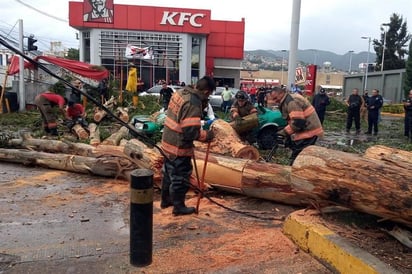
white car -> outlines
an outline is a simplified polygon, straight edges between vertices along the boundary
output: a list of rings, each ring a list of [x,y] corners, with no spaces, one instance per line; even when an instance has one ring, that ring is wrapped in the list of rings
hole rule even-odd
[[[140,93],[139,96],[148,96],[146,95],[160,96],[160,90],[162,89],[162,85],[156,85],[152,87],[145,91]],[[173,92],[176,92],[177,90],[183,88],[180,86],[172,85],[168,85],[168,87],[172,88]]]
[[[209,96],[209,103],[212,107],[213,109],[217,109],[221,110],[223,102],[222,96],[221,95],[225,88],[226,87],[217,87],[213,94]],[[232,98],[231,103],[232,104],[235,98],[236,93],[240,90],[236,88],[229,88],[232,94]]]

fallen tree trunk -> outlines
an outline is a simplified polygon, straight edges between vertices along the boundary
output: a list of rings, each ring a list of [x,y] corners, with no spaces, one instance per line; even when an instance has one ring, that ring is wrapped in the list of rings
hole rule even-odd
[[[294,188],[304,192],[313,194],[323,200],[348,207],[363,212],[381,217],[385,219],[400,222],[412,227],[412,187],[410,179],[410,170],[395,166],[378,160],[370,159],[353,154],[328,149],[316,146],[311,146],[306,148],[299,154],[292,167],[291,182]]]
[[[211,124],[211,129],[218,138],[216,138],[211,142],[210,147],[210,151],[219,154],[231,156],[237,158],[249,159],[254,160],[258,160],[260,156],[259,151],[253,146],[244,144],[240,139],[237,133],[231,125],[222,119],[217,119]],[[195,148],[202,151],[206,151],[207,145],[206,143],[199,142],[195,142]]]
[[[19,149],[4,149],[0,148],[0,160],[8,162],[20,163],[28,165],[34,165],[48,168],[80,173],[90,174],[108,177],[112,177],[125,179],[129,179],[130,172],[137,168],[132,162],[122,158],[110,156],[95,158],[97,157],[89,157],[59,153],[49,153]]]
[[[82,156],[89,156],[94,147],[87,144],[81,143],[65,142],[57,140],[40,139],[32,138],[29,133],[20,133],[20,139],[12,139],[8,141],[8,146],[15,148],[25,148],[31,150],[46,152],[57,153],[61,153],[72,154]]]
[[[379,145],[373,146],[367,149],[364,155],[365,158],[379,160],[387,164],[410,170],[412,172],[412,152],[397,149]]]
[[[208,158],[205,179],[206,183],[217,188],[254,197],[295,205],[317,204],[322,205],[336,204],[381,217],[388,220],[399,222],[412,227],[412,192],[409,178],[410,170],[386,164],[382,161],[366,158],[358,155],[337,151],[315,146],[311,146],[306,148],[299,154],[292,167],[263,162],[232,158],[211,153]],[[0,150],[0,160],[24,163],[32,163],[53,168],[78,172],[85,171],[95,174],[109,176],[116,175],[123,178],[127,177],[126,173],[136,168],[148,168],[155,172],[154,180],[158,183],[161,178],[161,169],[163,158],[156,148],[150,148],[134,138],[126,144],[122,153],[121,147],[112,151],[110,145],[107,150],[102,146],[99,155],[99,147],[92,151],[97,158],[93,160],[83,160],[80,156],[52,154],[30,151],[4,149]],[[201,179],[202,175],[205,156],[204,152],[196,151],[196,162]],[[104,157],[111,154],[126,155],[125,159],[121,157]],[[119,161],[125,160],[127,164],[119,165]],[[105,175],[105,169],[110,170],[109,175]]]

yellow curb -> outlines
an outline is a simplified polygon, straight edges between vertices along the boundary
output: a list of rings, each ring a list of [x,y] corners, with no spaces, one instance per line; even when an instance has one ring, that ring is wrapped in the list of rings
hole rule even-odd
[[[324,226],[320,224],[315,216],[317,213],[311,210],[299,210],[290,214],[286,220],[283,227],[283,232],[303,250],[311,254],[316,258],[330,267],[339,273],[346,274],[363,273],[361,274],[395,273],[399,273],[388,265],[384,263],[369,253],[359,248],[352,245],[346,240]]]

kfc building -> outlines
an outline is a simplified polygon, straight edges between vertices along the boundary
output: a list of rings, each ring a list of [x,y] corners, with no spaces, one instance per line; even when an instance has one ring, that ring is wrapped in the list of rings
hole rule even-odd
[[[103,66],[110,70],[117,79],[126,80],[129,63],[134,63],[138,69],[139,76],[145,83],[147,88],[161,80],[176,82],[194,83],[200,78],[205,75],[213,76],[220,85],[227,84],[234,87],[238,87],[240,83],[240,72],[244,51],[244,33],[245,23],[243,18],[239,21],[233,21],[211,20],[211,10],[204,10],[180,8],[157,7],[113,4],[113,0],[86,0],[82,2],[69,2],[69,25],[79,31],[80,47],[80,60],[89,63]]]

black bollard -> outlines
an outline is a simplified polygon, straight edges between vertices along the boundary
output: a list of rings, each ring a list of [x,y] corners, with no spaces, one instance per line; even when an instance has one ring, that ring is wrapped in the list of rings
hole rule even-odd
[[[153,171],[146,169],[136,169],[131,173],[130,218],[130,263],[134,266],[140,267],[150,265],[152,262],[153,236]]]

